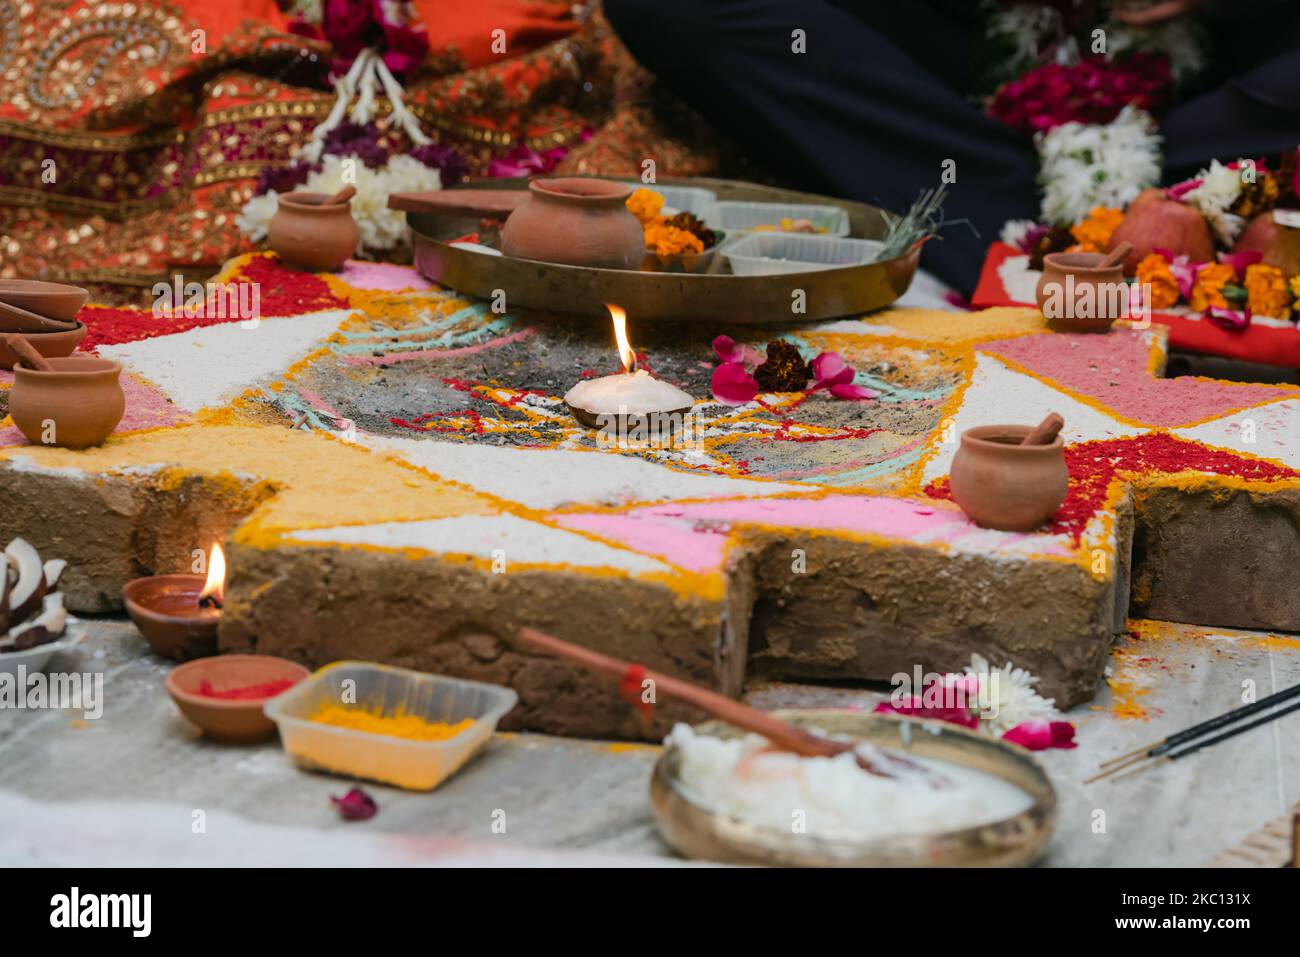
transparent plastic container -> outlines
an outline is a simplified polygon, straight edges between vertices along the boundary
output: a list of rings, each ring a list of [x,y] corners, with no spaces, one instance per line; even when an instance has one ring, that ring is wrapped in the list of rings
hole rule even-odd
[[[713,191],[697,187],[650,184],[643,183],[638,180],[620,180],[633,189],[644,189],[659,193],[664,197],[664,206],[678,212],[688,212],[707,221],[705,214],[715,202],[717,196]]]
[[[760,232],[747,234],[724,245],[720,252],[729,262],[733,274],[751,276],[809,272],[869,264],[878,258],[881,245],[878,241],[826,236]]]
[[[819,235],[835,237],[847,237],[850,230],[849,216],[844,209],[834,206],[810,204],[790,204],[734,201],[715,202],[702,217],[710,227],[732,234],[755,231],[785,235]],[[783,219],[795,221],[805,219],[822,232],[813,234],[781,232],[780,226]]]
[[[299,767],[369,780],[413,790],[432,790],[453,774],[490,740],[500,719],[517,704],[518,694],[509,688],[358,661],[340,661],[324,667],[265,705],[264,713],[277,724],[284,750]],[[428,721],[455,724],[469,717],[474,723],[456,736],[443,740],[414,740],[329,725],[311,719],[324,707],[337,704],[388,716],[399,711]],[[344,692],[353,686],[355,703]]]

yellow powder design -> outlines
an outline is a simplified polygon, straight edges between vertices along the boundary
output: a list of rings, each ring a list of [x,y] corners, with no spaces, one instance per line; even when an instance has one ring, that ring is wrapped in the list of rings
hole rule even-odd
[[[381,715],[361,709],[329,705],[312,716],[312,721],[335,727],[419,741],[441,741],[453,738],[470,728],[474,723],[473,719],[467,718],[453,724],[429,721],[420,716],[399,711],[391,715]]]

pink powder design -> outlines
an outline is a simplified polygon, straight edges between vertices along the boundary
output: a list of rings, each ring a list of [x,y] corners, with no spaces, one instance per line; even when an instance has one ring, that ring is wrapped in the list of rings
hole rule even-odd
[[[1148,370],[1149,346],[1144,334],[1128,330],[1117,330],[1105,335],[1091,334],[1035,335],[983,343],[978,347],[981,351],[1006,358],[1074,392],[1092,398],[1130,420],[1158,427],[1180,427],[1286,396],[1300,397],[1300,390],[1247,384],[1234,384],[1190,377],[1167,379],[1153,378]]]
[[[647,506],[621,514],[599,513],[562,513],[549,516],[559,526],[584,531],[668,561],[691,572],[704,572],[718,568],[724,560],[727,539],[732,527],[750,524],[877,535],[895,541],[920,541],[942,544],[963,543],[993,552],[1035,537],[979,529],[954,505],[884,496],[837,496],[831,499],[777,498]],[[1038,552],[1066,556],[1071,554],[1068,545],[1051,536],[1041,536]]]
[[[414,268],[390,264],[349,260],[338,274],[339,278],[353,288],[374,291],[398,292],[403,291],[421,291],[431,289],[435,286],[423,277]]]

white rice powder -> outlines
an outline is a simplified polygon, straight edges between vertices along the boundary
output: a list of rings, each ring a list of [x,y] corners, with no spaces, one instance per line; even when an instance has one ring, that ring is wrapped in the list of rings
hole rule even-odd
[[[904,772],[891,779],[863,771],[849,752],[830,758],[807,758],[780,751],[764,751],[768,740],[756,735],[726,739],[696,734],[689,725],[677,724],[666,741],[679,749],[681,786],[691,800],[705,809],[760,826],[787,831],[796,828],[813,836],[867,838],[909,833],[928,833],[982,825],[1007,818],[1026,810],[1032,802],[1028,793],[996,777],[960,765],[907,756],[908,760],[944,779],[944,785],[936,787],[928,776]],[[887,758],[889,754],[871,750],[871,756]]]

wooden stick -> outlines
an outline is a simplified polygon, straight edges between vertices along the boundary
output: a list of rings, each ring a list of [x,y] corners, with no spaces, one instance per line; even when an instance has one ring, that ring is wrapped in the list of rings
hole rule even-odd
[[[1054,442],[1064,424],[1063,416],[1055,412],[1051,412],[1022,440],[1021,445],[1049,445]]]
[[[356,194],[356,189],[354,185],[346,185],[325,200],[321,205],[338,205],[350,202],[351,198]]]
[[[1098,263],[1094,268],[1099,269],[1112,268],[1117,265],[1134,249],[1130,242],[1125,241],[1121,243]]]
[[[826,738],[790,724],[772,715],[697,685],[645,669],[644,678],[653,681],[657,691],[687,703],[728,723],[766,738],[780,749],[811,757],[830,757],[847,751],[853,753],[859,765],[865,770],[881,776],[893,777],[855,751],[854,743]],[[530,628],[522,628],[519,633],[520,640],[528,646],[575,662],[621,682],[635,665],[571,643]]]
[[[38,371],[53,372],[53,368],[47,360],[31,344],[25,336],[15,333],[7,336],[7,343],[10,349],[24,362]]]

